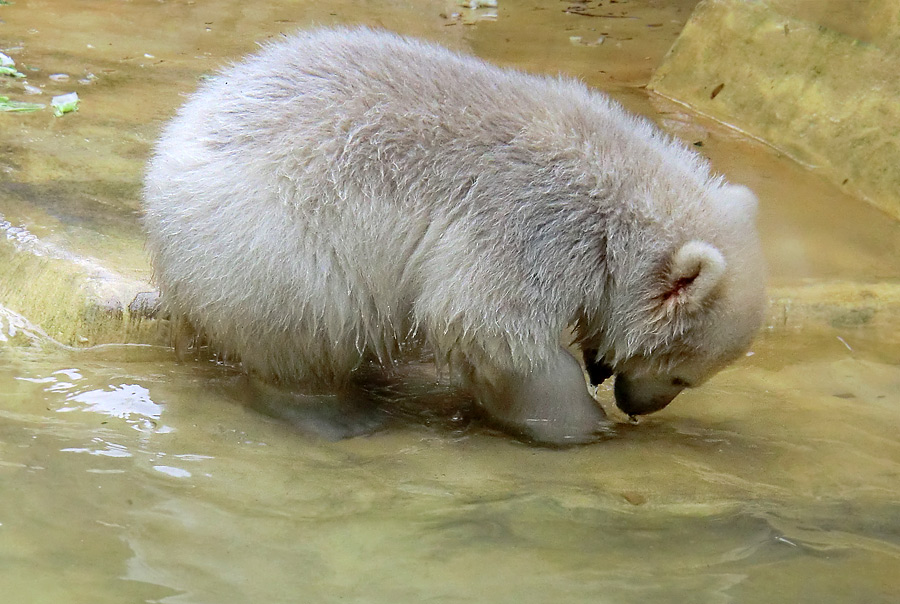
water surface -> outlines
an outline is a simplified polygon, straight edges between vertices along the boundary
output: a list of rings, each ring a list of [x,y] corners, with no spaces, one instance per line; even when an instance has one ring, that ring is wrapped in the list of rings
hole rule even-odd
[[[900,373],[891,355],[850,351],[823,338],[786,357],[778,337],[760,340],[752,357],[637,426],[621,425],[618,437],[597,445],[562,451],[532,448],[488,429],[475,419],[467,425],[429,424],[428,417],[394,421],[390,429],[362,438],[330,443],[298,432],[241,406],[239,378],[213,363],[174,364],[167,349],[114,347],[78,353],[42,349],[3,348],[0,376],[0,543],[4,590],[18,601],[165,602],[465,602],[891,602],[900,585],[896,570],[900,555]],[[404,396],[434,387],[424,378]],[[611,414],[611,392],[599,394]]]

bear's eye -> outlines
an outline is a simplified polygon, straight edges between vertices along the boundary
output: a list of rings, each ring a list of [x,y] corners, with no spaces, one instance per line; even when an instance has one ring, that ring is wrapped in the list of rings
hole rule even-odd
[[[687,388],[691,387],[688,381],[678,377],[676,377],[671,380],[671,385],[678,387]]]

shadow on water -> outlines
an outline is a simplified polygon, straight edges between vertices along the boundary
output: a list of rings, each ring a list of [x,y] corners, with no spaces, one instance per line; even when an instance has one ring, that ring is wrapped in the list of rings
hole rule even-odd
[[[226,397],[235,397],[246,407],[288,425],[301,433],[331,441],[370,435],[378,431],[417,426],[425,427],[447,436],[460,436],[465,434],[477,412],[474,401],[439,375],[432,365],[406,365],[389,375],[376,366],[360,368],[351,387],[340,390],[315,391],[270,384],[253,377],[236,376],[222,387]]]

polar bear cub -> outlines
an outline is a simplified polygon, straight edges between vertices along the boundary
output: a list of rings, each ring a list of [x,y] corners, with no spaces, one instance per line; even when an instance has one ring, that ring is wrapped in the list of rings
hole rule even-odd
[[[762,319],[764,274],[755,223],[756,201],[751,192],[713,175],[704,159],[599,93],[571,79],[540,77],[498,67],[426,42],[363,28],[310,30],[274,43],[202,84],[165,129],[154,150],[144,182],[145,222],[155,274],[166,307],[224,352],[239,358],[244,370],[279,383],[345,388],[362,362],[374,359],[388,365],[425,346],[447,365],[493,419],[521,437],[548,444],[588,443],[604,432],[609,420],[588,392],[579,363],[559,343],[564,329],[574,330],[592,382],[614,375],[617,406],[633,416],[662,408],[685,387],[695,386],[745,351]]]

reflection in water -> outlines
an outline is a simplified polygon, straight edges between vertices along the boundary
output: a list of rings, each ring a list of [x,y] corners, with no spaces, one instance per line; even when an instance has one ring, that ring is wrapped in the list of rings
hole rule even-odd
[[[77,389],[77,382],[83,378],[78,369],[60,369],[44,377],[17,377],[19,380],[43,385],[46,393],[65,393],[64,404],[55,410],[61,413],[76,411],[91,412],[125,420],[134,428],[140,431],[168,432],[171,428],[159,425],[158,421],[163,408],[151,400],[149,390],[141,385],[127,384],[110,385],[103,388],[83,390]],[[59,376],[63,377],[70,381],[63,381]]]
[[[191,472],[183,469],[170,466],[158,465],[153,467],[154,470],[175,478],[188,478],[192,476]]]
[[[131,384],[123,384],[115,386],[111,386],[107,389],[98,389],[70,394],[66,397],[67,405],[57,410],[63,412],[78,410],[93,412],[130,420],[141,418],[145,420],[145,424],[154,424],[159,418],[163,407],[150,400],[148,390],[142,386]],[[70,403],[80,403],[74,406]]]
[[[131,453],[124,446],[113,443],[105,442],[98,438],[93,439],[93,442],[104,448],[69,447],[60,449],[61,452],[87,453],[91,455],[96,455],[110,457],[132,457]]]

